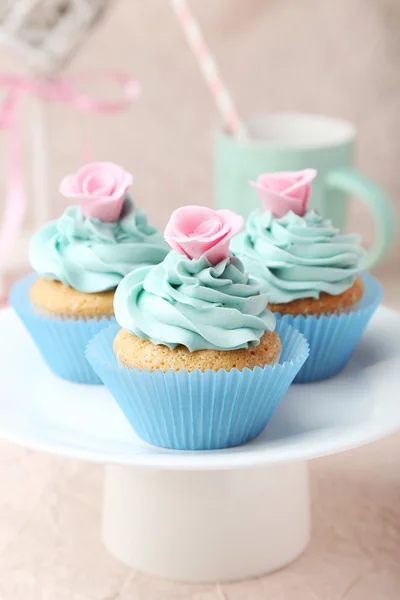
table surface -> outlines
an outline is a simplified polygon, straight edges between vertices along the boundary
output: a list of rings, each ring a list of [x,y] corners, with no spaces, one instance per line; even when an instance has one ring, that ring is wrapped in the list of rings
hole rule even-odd
[[[112,558],[102,546],[100,534],[102,467],[27,450],[4,442],[0,442],[0,600],[399,600],[400,594],[400,433],[377,443],[345,453],[311,462],[313,533],[309,548],[294,564],[274,574],[253,580],[234,584],[193,586],[160,581],[130,570]],[[398,296],[390,285],[391,294],[386,295],[386,304],[398,309]]]
[[[182,585],[156,580],[128,569],[113,559],[102,546],[100,535],[100,507],[102,467],[31,451],[0,442],[0,600],[285,600],[398,600],[400,593],[400,475],[399,471],[400,433],[380,442],[343,454],[317,460],[311,463],[313,518],[313,534],[311,543],[304,555],[288,568],[274,574],[246,582],[226,585]]]

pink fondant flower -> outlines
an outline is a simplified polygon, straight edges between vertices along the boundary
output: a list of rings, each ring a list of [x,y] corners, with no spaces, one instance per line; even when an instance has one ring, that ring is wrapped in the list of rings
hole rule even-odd
[[[60,187],[60,192],[68,198],[72,198],[79,201],[84,216],[98,219],[104,222],[112,222],[118,220],[121,213],[127,189],[132,184],[133,178],[131,174],[125,171],[119,166],[111,162],[93,162],[84,166],[74,174],[66,176],[61,182]]]
[[[229,248],[230,239],[238,233],[243,227],[243,218],[230,210],[220,210],[216,211],[206,207],[198,206],[185,206],[178,209],[172,214],[165,230],[165,238],[169,245],[175,250],[186,255],[190,258],[197,259],[204,255],[213,266],[230,255]]]
[[[311,190],[311,181],[315,178],[317,173],[315,169],[310,168],[302,171],[290,172],[267,173],[259,175],[256,182],[250,182],[259,194],[263,207],[265,211],[271,211],[275,217],[281,217],[291,210],[296,214],[301,216],[305,213]]]

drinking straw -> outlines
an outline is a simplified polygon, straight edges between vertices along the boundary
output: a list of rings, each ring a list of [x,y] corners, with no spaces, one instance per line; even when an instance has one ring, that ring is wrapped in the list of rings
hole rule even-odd
[[[199,26],[196,20],[188,7],[186,0],[170,0],[173,8],[177,16],[188,43],[194,54],[219,111],[227,129],[230,133],[238,137],[246,137],[246,129],[236,110],[231,96],[220,75],[215,61],[209,49],[206,44]]]

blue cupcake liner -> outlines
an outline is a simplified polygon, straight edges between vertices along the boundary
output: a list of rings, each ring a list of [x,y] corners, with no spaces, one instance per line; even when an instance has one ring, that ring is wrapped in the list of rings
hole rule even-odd
[[[218,372],[182,371],[176,372],[171,369],[167,372],[132,369],[120,366],[111,346],[120,327],[112,326],[102,331],[88,345],[86,355],[95,370],[111,392],[136,434],[149,443],[166,448],[185,450],[209,450],[241,445],[256,437],[264,430],[281,398],[286,392],[308,355],[308,344],[304,337],[291,327],[281,327],[282,352],[278,364],[261,368],[225,371],[221,368]]]
[[[44,360],[53,373],[62,378],[75,383],[96,384],[102,384],[101,380],[87,361],[85,355],[85,349],[90,339],[104,328],[109,327],[111,323],[115,323],[115,318],[89,319],[75,319],[68,318],[64,319],[42,314],[31,304],[29,297],[29,290],[38,276],[34,273],[23,278],[16,283],[10,293],[9,302],[26,328],[40,352]]]
[[[295,383],[308,383],[321,381],[337,374],[345,367],[360,339],[366,326],[382,300],[382,287],[376,279],[368,273],[362,273],[361,276],[364,286],[363,296],[356,309],[346,313],[320,316],[286,315],[275,314],[277,318],[277,328],[278,334],[281,327],[292,326],[304,335],[309,343],[310,349],[309,358],[299,372],[295,379]]]

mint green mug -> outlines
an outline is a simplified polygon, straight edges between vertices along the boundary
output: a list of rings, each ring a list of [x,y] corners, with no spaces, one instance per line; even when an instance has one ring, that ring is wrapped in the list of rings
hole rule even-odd
[[[295,171],[311,167],[317,169],[318,175],[314,181],[309,205],[315,208],[339,228],[345,231],[348,209],[348,199],[350,195],[357,196],[366,204],[373,215],[376,227],[375,242],[370,250],[364,267],[369,268],[379,262],[388,251],[394,239],[396,218],[394,207],[383,190],[374,182],[352,168],[356,134],[355,126],[340,119],[317,115],[297,113],[278,113],[250,119],[246,122],[249,139],[242,140],[223,132],[217,134],[214,146],[214,179],[216,207],[230,209],[246,217],[252,210],[260,205],[258,195],[249,184],[261,173],[279,171]]]

